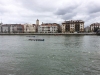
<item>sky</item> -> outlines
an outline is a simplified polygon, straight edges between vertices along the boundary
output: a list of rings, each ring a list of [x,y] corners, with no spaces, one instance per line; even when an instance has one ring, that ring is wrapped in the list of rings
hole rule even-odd
[[[0,17],[1,21],[5,24],[13,24],[11,23],[17,24],[22,23],[20,24],[29,23],[35,24],[37,19],[39,19],[41,25],[42,21],[44,23],[58,23],[60,24],[66,20],[66,21],[69,20],[82,20],[86,23],[83,25],[88,26],[90,26],[90,24],[95,23],[100,23],[100,0],[0,0]]]

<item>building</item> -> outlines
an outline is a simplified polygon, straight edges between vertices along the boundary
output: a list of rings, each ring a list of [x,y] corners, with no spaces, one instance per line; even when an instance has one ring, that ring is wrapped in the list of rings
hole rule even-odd
[[[0,26],[0,33],[2,33],[2,27],[3,23],[1,21]]]
[[[23,33],[24,31],[24,26],[20,24],[3,24],[1,27],[1,33]]]
[[[69,33],[78,32],[84,32],[84,21],[80,20],[73,20],[69,21],[64,21],[62,24],[62,33],[71,32]]]
[[[3,24],[1,27],[1,32],[4,33],[10,33],[10,25],[6,24]]]
[[[36,32],[38,32],[39,20],[37,18],[36,23]]]
[[[39,20],[37,18],[36,22],[36,25],[39,25]]]
[[[58,30],[59,24],[55,23],[42,23],[42,24],[38,26],[38,33],[58,33]]]
[[[88,32],[86,33],[90,32],[90,27],[88,26],[84,28],[84,32]]]
[[[96,32],[100,27],[100,23],[94,23],[90,25],[90,31],[92,32]]]
[[[24,26],[21,24],[16,25],[17,27],[17,33],[24,33]]]
[[[25,23],[27,24],[23,24],[24,28],[24,33],[35,33],[36,31],[36,25],[34,24],[29,24]]]
[[[20,24],[9,24],[10,26],[10,33],[23,33],[24,31],[24,26]]]

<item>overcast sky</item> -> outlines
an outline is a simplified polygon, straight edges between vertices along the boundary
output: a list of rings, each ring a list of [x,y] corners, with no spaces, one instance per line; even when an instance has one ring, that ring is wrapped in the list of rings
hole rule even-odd
[[[100,22],[100,0],[0,0],[0,18],[4,24],[7,23],[35,23],[37,18],[38,19],[40,20],[40,25],[42,22],[47,23],[61,23],[66,20],[81,20],[85,21],[85,26],[89,26],[92,23],[96,22]]]

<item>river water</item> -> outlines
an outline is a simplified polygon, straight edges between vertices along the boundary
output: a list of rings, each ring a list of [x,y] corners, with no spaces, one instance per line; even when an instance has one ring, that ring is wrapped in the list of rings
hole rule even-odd
[[[4,36],[0,36],[0,75],[100,75],[100,36],[92,35],[66,35],[68,36],[62,35],[55,35],[57,36],[51,35],[35,35],[35,37],[28,37],[28,35],[18,36],[20,35],[12,35],[10,36],[6,35],[2,35]],[[43,41],[30,41],[27,39],[35,39],[46,39]]]

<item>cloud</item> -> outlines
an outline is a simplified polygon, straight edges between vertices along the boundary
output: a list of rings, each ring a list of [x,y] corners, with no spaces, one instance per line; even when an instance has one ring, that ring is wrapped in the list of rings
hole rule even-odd
[[[0,16],[2,19],[4,24],[5,23],[35,23],[37,18],[40,20],[40,25],[43,22],[50,22],[48,23],[53,22],[55,22],[60,23],[66,20],[77,20],[77,19],[85,21],[85,26],[89,25],[94,22],[99,22],[100,16],[99,17],[100,13],[100,1],[98,0],[83,0],[85,1],[79,0],[41,0],[43,1],[39,0],[27,0],[29,1],[25,0],[1,0],[0,3]]]
[[[100,6],[99,3],[100,5],[100,1],[88,0],[89,1],[84,0],[82,3],[82,1],[78,0],[75,1],[79,1],[81,2],[76,2],[76,3],[72,1],[68,3],[65,3],[67,4],[63,7],[58,9],[57,10],[54,14],[55,14],[59,17],[65,20],[69,20],[73,19],[73,20],[77,19],[81,20],[80,19],[86,22],[85,23],[86,26],[91,24],[91,23],[95,22],[99,22],[99,20],[100,8],[99,10]],[[93,20],[94,18],[94,21]]]

